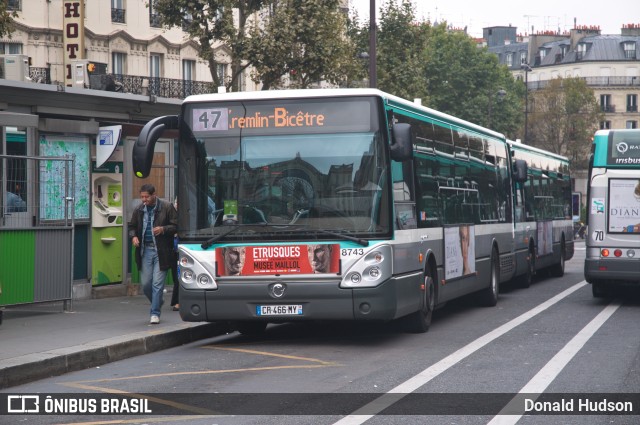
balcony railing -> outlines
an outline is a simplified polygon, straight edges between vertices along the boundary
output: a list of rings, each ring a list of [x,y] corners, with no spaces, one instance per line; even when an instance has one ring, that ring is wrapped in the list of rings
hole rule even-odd
[[[615,86],[616,87],[640,87],[640,77],[580,77],[588,86],[609,87]],[[527,84],[528,89],[531,90],[543,89],[549,84],[550,80],[533,81],[529,80]]]
[[[125,17],[126,13],[125,15],[126,10],[122,9],[112,8],[111,11],[111,16],[112,22],[117,23],[126,23]]]
[[[29,77],[32,82],[46,84],[51,84],[50,75],[50,69],[48,68],[33,67],[29,67]]]
[[[101,76],[92,76],[100,80],[91,80],[91,87],[95,89],[103,89],[113,91],[113,82],[115,82],[115,91],[119,92],[132,94],[170,98],[182,99],[190,95],[212,93],[216,92],[213,82],[195,81],[178,79],[162,78],[154,78],[150,77],[119,74],[108,74]],[[29,67],[29,76],[32,82],[42,84],[51,84],[50,68]]]
[[[615,105],[608,104],[606,105],[601,105],[601,111],[607,113],[615,113],[616,109]]]
[[[627,112],[638,112],[638,105],[627,105]]]

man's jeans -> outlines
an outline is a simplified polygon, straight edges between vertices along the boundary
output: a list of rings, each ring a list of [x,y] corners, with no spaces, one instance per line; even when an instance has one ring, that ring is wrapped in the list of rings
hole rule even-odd
[[[151,306],[150,315],[160,316],[163,299],[164,288],[167,271],[160,271],[158,253],[155,247],[145,246],[141,248],[143,249],[140,277],[144,293],[151,302]]]

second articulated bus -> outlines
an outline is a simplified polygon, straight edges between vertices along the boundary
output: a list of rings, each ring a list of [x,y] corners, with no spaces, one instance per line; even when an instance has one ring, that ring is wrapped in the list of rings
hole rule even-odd
[[[133,151],[134,172],[141,178],[149,174],[155,142],[166,128],[179,128],[178,182],[179,220],[180,314],[185,321],[231,321],[244,333],[261,333],[269,322],[317,320],[403,321],[409,331],[426,332],[436,306],[466,294],[476,293],[481,304],[491,306],[497,303],[500,284],[522,274],[528,281],[538,266],[554,266],[559,273],[573,253],[568,169],[554,156],[508,143],[503,135],[374,89],[334,89],[249,92],[191,96],[184,100],[180,116],[160,117],[146,124]],[[567,228],[550,224],[566,210],[570,216]],[[526,167],[531,156],[540,157],[537,165]]]
[[[588,179],[587,219],[588,233],[586,239],[586,256],[584,270],[586,281],[592,283],[593,297],[601,297],[606,295],[609,288],[619,285],[640,285],[640,130],[602,130],[595,133],[593,144]]]

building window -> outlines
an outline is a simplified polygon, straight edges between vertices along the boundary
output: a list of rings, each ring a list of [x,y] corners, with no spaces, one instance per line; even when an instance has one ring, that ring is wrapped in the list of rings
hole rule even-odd
[[[0,54],[22,54],[22,44],[16,43],[0,43]]]
[[[113,74],[120,75],[124,75],[126,71],[126,53],[112,52],[112,70]]]
[[[525,51],[521,52],[520,53],[520,64],[527,64],[527,52]]]
[[[539,56],[540,54],[540,59],[543,60],[544,60],[544,57],[545,59],[547,53],[547,49],[540,49]]]
[[[630,120],[626,121],[626,129],[635,129],[639,128],[637,126],[638,122],[634,120]]]
[[[124,0],[112,0],[111,3],[112,10],[111,11],[111,16],[112,22],[117,23],[126,23],[125,17],[125,13]]]
[[[196,60],[182,60],[183,78],[183,84],[184,90],[183,97],[186,97],[190,95],[195,94],[193,88],[193,83],[195,72],[195,68]]]
[[[224,85],[226,76],[226,64],[217,64],[217,73],[221,84]]]
[[[576,60],[582,60],[584,57],[586,53],[587,47],[586,43],[578,43],[576,47]]]
[[[513,53],[508,53],[506,56],[506,63],[508,67],[512,67],[513,65]]]
[[[19,0],[8,0],[7,5],[7,11],[21,11],[22,9],[21,5],[23,1]]]
[[[609,129],[611,129],[611,121],[601,121],[600,124],[600,129],[604,130]]]
[[[152,78],[157,78],[161,77],[161,60],[162,56],[158,54],[151,54],[150,57],[150,71],[149,76]]]
[[[154,0],[149,0],[149,12],[150,26],[155,28],[159,28],[161,27],[160,20],[160,15],[156,12],[155,7]]]
[[[628,95],[627,96],[627,112],[638,112],[637,95],[635,94],[630,94]]]
[[[601,96],[600,94],[600,99],[601,111],[606,112],[615,112],[615,106],[611,104],[611,95],[609,94],[602,94]]]
[[[624,53],[626,59],[636,59],[636,43],[632,41],[628,41],[623,43]]]

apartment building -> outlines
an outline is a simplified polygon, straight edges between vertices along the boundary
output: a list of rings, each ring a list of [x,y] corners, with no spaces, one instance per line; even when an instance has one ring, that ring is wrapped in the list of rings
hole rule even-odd
[[[532,91],[542,88],[551,80],[558,77],[578,77],[583,78],[599,102],[604,118],[599,124],[600,129],[628,129],[639,128],[640,116],[638,109],[638,98],[640,94],[640,24],[622,25],[620,34],[602,34],[598,26],[576,26],[567,33],[548,31],[532,34],[526,37],[518,36],[516,27],[506,26],[483,28],[484,40],[489,50],[497,55],[500,63],[506,65],[514,75],[527,83],[527,90]],[[577,170],[573,172],[574,190],[582,194],[582,199],[586,199],[587,170]]]
[[[154,10],[153,1],[129,0],[99,0],[85,1],[82,20],[70,23],[69,16],[77,12],[73,2],[58,0],[9,0],[9,8],[17,11],[16,30],[10,37],[0,38],[0,54],[22,54],[29,57],[31,77],[37,81],[70,86],[73,72],[70,55],[79,60],[86,60],[106,65],[106,72],[113,75],[119,83],[125,85],[128,93],[141,94],[152,94],[164,97],[183,97],[194,92],[211,91],[212,76],[208,64],[198,57],[199,45],[177,26],[170,29],[161,28],[159,17]],[[213,46],[218,63],[217,74],[224,79],[230,71],[230,58],[228,49],[220,42]],[[242,78],[240,87],[244,90],[257,90],[256,84],[249,78]],[[77,46],[70,47],[67,40],[76,38]],[[204,84],[202,91],[197,83]]]
[[[548,81],[557,77],[579,77],[584,79],[599,101],[605,117],[599,128],[610,129],[638,128],[640,119],[638,108],[638,97],[640,93],[640,24],[622,25],[620,34],[602,34],[598,26],[577,26],[566,33],[560,33],[549,31],[532,34],[526,37],[518,36],[516,27],[494,27],[484,28],[483,33],[489,50],[498,56],[500,63],[507,65],[516,77],[526,81],[529,91],[544,87]]]

